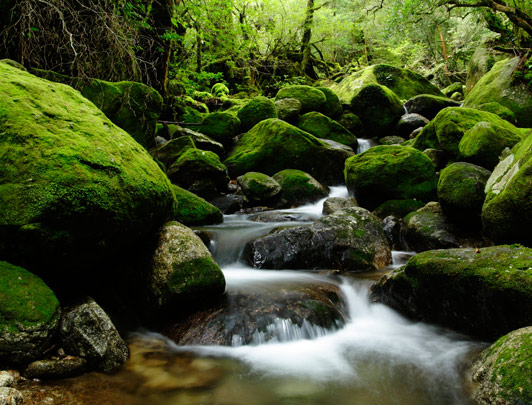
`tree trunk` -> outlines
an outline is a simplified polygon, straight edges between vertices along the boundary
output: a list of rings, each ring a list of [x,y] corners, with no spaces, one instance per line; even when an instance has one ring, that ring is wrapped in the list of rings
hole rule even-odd
[[[314,12],[314,0],[307,0],[307,4],[306,15],[304,24],[303,29],[303,34],[301,48],[301,52],[303,57],[301,62],[300,75],[305,77],[305,73],[310,60],[311,49],[310,46],[310,42],[312,34],[312,27]]]

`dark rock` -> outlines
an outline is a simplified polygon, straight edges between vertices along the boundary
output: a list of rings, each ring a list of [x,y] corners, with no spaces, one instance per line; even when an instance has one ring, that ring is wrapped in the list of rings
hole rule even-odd
[[[315,202],[326,197],[329,193],[329,189],[321,184],[309,174],[300,170],[290,169],[285,169],[275,174],[273,177],[281,186],[283,198],[289,206],[298,205]]]
[[[269,211],[271,212],[267,212],[256,214],[249,218],[249,220],[256,222],[294,222],[307,221],[309,220],[299,215],[287,213],[273,211],[273,212]]]
[[[395,133],[399,136],[403,138],[408,138],[412,132],[418,128],[426,126],[429,122],[429,120],[423,116],[419,114],[414,113],[410,113],[402,116],[396,126]]]
[[[388,239],[393,250],[405,251],[409,250],[405,237],[406,229],[403,220],[394,216],[387,216],[382,222],[382,226],[385,234]]]
[[[378,206],[373,212],[373,214],[382,219],[383,219],[391,215],[399,218],[403,218],[408,214],[417,210],[421,208],[426,204],[421,201],[413,199],[408,199],[404,200],[389,200]]]
[[[211,198],[210,198],[209,202],[213,205],[221,210],[223,214],[232,214],[236,212],[241,210],[248,202],[243,195],[235,194],[225,194]]]
[[[338,120],[341,125],[360,138],[365,138],[365,131],[364,126],[362,122],[358,116],[354,113],[349,111],[345,111]]]
[[[448,107],[459,107],[460,103],[444,97],[423,94],[414,97],[410,99],[405,103],[405,107],[409,114],[417,114],[429,120],[429,121],[435,118],[438,112]]]
[[[82,302],[70,307],[65,308],[61,319],[60,330],[60,342],[67,352],[75,356],[85,359],[90,368],[106,372],[115,370],[127,361],[129,354],[127,346],[106,313],[92,298],[87,298]]]
[[[61,359],[39,360],[28,365],[23,374],[25,378],[32,379],[36,378],[39,379],[58,379],[72,377],[85,373],[87,360],[72,356],[67,356]]]
[[[254,205],[268,205],[274,203],[279,198],[281,190],[281,186],[277,181],[277,180],[265,174],[257,172],[249,172],[237,178],[237,182],[248,201]]]
[[[336,197],[332,197],[325,200],[323,204],[322,215],[328,215],[346,208],[354,208],[359,206],[358,203],[354,197],[344,198]]]
[[[379,144],[384,145],[400,145],[406,141],[407,140],[399,136],[385,136],[379,140]]]
[[[449,155],[445,152],[441,150],[432,148],[427,149],[422,152],[424,153],[430,158],[434,165],[436,171],[438,172],[444,168],[447,164],[449,161]]]
[[[336,119],[342,114],[343,110],[342,105],[338,97],[334,91],[327,87],[318,87],[317,89],[324,93],[326,100],[322,106],[319,111],[325,115],[334,119]]]

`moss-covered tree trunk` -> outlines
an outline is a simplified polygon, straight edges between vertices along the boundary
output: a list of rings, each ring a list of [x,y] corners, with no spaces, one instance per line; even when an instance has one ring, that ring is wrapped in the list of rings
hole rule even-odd
[[[310,42],[312,34],[312,26],[314,14],[314,0],[307,0],[307,6],[301,47],[302,59],[300,71],[301,76],[304,76],[306,71],[309,64],[311,53]]]

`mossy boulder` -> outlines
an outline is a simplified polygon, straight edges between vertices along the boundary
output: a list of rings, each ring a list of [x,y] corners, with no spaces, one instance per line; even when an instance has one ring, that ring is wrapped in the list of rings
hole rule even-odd
[[[53,292],[40,278],[24,269],[10,264],[6,262],[0,261],[0,361],[5,364],[17,365],[26,364],[39,358],[51,346],[54,335],[59,324],[60,312],[59,302]]]
[[[347,129],[358,137],[364,138],[366,133],[364,125],[358,116],[352,112],[348,111],[345,111],[338,120],[338,121],[343,127]]]
[[[471,367],[472,379],[477,385],[474,395],[475,402],[482,405],[496,404],[505,405],[527,404],[532,402],[532,327],[526,327],[511,332],[499,339],[493,344],[478,355]]]
[[[500,52],[497,52],[490,48],[486,43],[477,48],[471,57],[466,68],[467,74],[465,88],[465,94],[467,95],[481,78],[492,69],[496,62],[501,60],[506,59],[507,55]]]
[[[433,164],[426,155],[412,148],[393,145],[389,146],[381,145],[372,148],[361,154],[349,158],[345,163],[345,181],[349,192],[355,196],[360,205],[369,209],[374,209],[379,205],[389,200],[406,199],[414,198],[424,201],[429,201],[435,196],[437,179]]]
[[[479,166],[463,162],[456,162],[448,166],[441,172],[437,188],[438,198],[444,214],[450,217],[469,222],[479,220],[482,206],[485,198],[484,188],[491,174],[489,170]]]
[[[172,189],[177,202],[174,212],[174,219],[187,226],[198,225],[215,224],[223,222],[223,214],[219,209],[202,198],[182,188],[172,184]]]
[[[161,315],[170,308],[173,314],[188,312],[193,308],[202,305],[220,298],[225,291],[225,281],[222,271],[200,238],[190,229],[176,222],[169,222],[163,226],[160,232],[148,279],[149,304],[152,311]]]
[[[360,118],[368,135],[372,137],[380,138],[392,134],[395,127],[404,112],[403,106],[399,98],[387,87],[376,84],[367,84],[352,98],[349,109],[353,112]]]
[[[229,155],[225,162],[231,176],[236,177],[251,171],[257,171],[271,176],[280,171],[289,168],[299,169],[309,173],[318,180],[327,184],[332,184],[342,182],[342,173],[344,161],[353,154],[352,149],[336,146],[333,141],[325,142],[279,119],[268,119],[258,124],[243,136],[237,143],[234,149]]]
[[[225,146],[229,146],[233,144],[233,140],[240,130],[240,121],[238,117],[226,112],[214,112],[205,116],[200,127],[199,132],[204,134]]]
[[[257,172],[250,172],[238,177],[237,182],[246,198],[253,204],[270,204],[277,198],[278,198],[281,191],[281,186],[275,179],[265,174]]]
[[[0,256],[11,262],[23,265],[30,270],[46,276],[61,273],[61,280],[67,284],[69,277],[79,284],[87,277],[96,282],[98,269],[102,269],[111,257],[130,256],[131,247],[155,231],[172,212],[174,199],[168,179],[145,149],[128,134],[114,124],[96,107],[72,88],[62,84],[49,82],[0,62],[0,134],[0,205]]]
[[[336,120],[343,112],[343,108],[339,98],[334,91],[327,87],[318,87],[317,89],[324,93],[326,100],[322,106],[320,110],[323,114]]]
[[[281,186],[283,197],[289,205],[300,205],[311,202],[314,202],[326,197],[329,192],[328,188],[322,185],[309,174],[300,170],[290,169],[285,169],[275,174],[273,177]]]
[[[479,80],[471,91],[467,95],[464,101],[464,106],[472,108],[477,107],[488,102],[497,102],[513,112],[517,121],[517,125],[521,127],[532,127],[532,91],[528,88],[526,84],[515,77],[515,73],[520,61],[519,57],[518,57],[497,62],[490,71]]]
[[[492,123],[481,121],[476,124],[464,134],[460,141],[458,146],[459,152],[458,159],[476,164],[491,170],[499,163],[499,158],[502,152],[507,148],[511,148],[523,138],[518,131],[511,132],[503,128],[495,127]]]
[[[302,105],[300,101],[294,98],[284,98],[274,102],[277,112],[278,118],[291,123],[296,121],[302,109]]]
[[[487,102],[489,103],[484,103],[477,106],[476,108],[480,110],[489,112],[497,115],[503,119],[515,125],[517,124],[517,120],[513,111],[497,102]]]
[[[286,98],[294,98],[300,101],[302,106],[301,112],[304,113],[311,111],[319,111],[325,104],[327,99],[325,94],[317,88],[304,85],[296,85],[294,86],[289,86],[281,88],[278,92],[275,98],[276,101]]]
[[[167,168],[171,166],[186,150],[196,148],[194,141],[190,136],[181,136],[183,137],[176,138],[155,148],[150,150],[150,154],[156,159],[162,162]]]
[[[217,155],[213,152],[190,148],[180,155],[178,159],[168,168],[168,176],[173,183],[194,192],[197,192],[199,195],[208,197],[217,193],[226,191],[229,179],[226,173],[226,168]]]
[[[399,145],[403,144],[406,140],[405,138],[398,136],[393,136],[395,135],[391,136],[387,136],[380,139],[379,142],[380,145]]]
[[[409,99],[404,106],[409,114],[418,114],[424,117],[430,121],[435,118],[438,113],[445,108],[450,107],[459,107],[460,103],[445,97],[432,95],[422,94]]]
[[[522,243],[528,246],[532,246],[532,206],[532,132],[513,148],[510,154],[496,166],[486,185],[486,197],[482,210],[482,218],[483,230],[490,239],[498,243]]]
[[[373,210],[373,214],[382,219],[383,219],[389,216],[394,216],[398,218],[402,218],[410,213],[415,211],[421,208],[426,204],[421,201],[413,199],[405,199],[401,200],[389,200],[383,203]]]
[[[219,142],[202,133],[193,130],[188,128],[184,128],[180,126],[176,126],[176,129],[173,135],[174,138],[185,137],[189,137],[193,139],[195,146],[199,149],[215,153],[218,157],[223,158],[225,155],[225,150],[223,145]]]
[[[494,114],[487,112],[469,108],[448,107],[439,112],[433,121],[431,121],[413,141],[412,146],[417,149],[422,150],[429,148],[441,149],[456,158],[459,154],[459,144],[466,132],[475,126],[478,122],[487,122],[497,131],[505,134],[505,137],[520,137],[521,133],[516,127]]]
[[[212,86],[211,90],[211,94],[215,97],[224,97],[228,96],[230,92],[228,88],[225,84],[221,83],[217,83]]]
[[[258,123],[264,120],[277,117],[277,112],[273,101],[263,96],[257,96],[251,100],[237,111],[237,116],[241,123],[241,132],[247,132]]]
[[[354,73],[343,79],[338,85],[333,85],[331,89],[337,94],[343,104],[351,105],[353,99],[363,87],[369,84],[377,84],[385,86],[398,96],[401,100],[407,100],[419,94],[430,94],[438,96],[443,95],[439,89],[420,75],[407,69],[398,68],[390,65],[381,64],[371,66]]]
[[[446,326],[461,332],[485,339],[496,339],[513,330],[532,324],[532,312],[524,309],[532,306],[532,249],[524,247],[503,245],[477,249],[455,249],[427,251],[412,257],[404,267],[383,278],[372,290],[372,297],[388,305],[413,318]]]
[[[325,115],[318,112],[309,112],[300,117],[297,127],[319,138],[330,139],[345,145],[349,146],[355,150],[357,149],[358,144],[356,136],[337,122]]]
[[[449,97],[455,93],[457,92],[462,94],[463,96],[463,89],[464,85],[460,82],[453,82],[453,83],[443,89],[442,92],[445,97]]]
[[[315,223],[309,226],[301,226],[274,230],[271,234],[248,243],[244,252],[247,259],[255,268],[276,269],[336,269],[344,271],[362,271],[384,267],[390,263],[391,259],[390,247],[381,225],[381,221],[364,208],[356,207],[337,211],[321,218]]]

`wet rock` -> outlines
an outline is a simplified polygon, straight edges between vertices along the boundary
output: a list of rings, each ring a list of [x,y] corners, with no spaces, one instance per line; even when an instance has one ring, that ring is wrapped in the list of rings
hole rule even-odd
[[[311,134],[319,138],[330,139],[350,147],[356,149],[358,144],[356,136],[337,122],[325,115],[314,111],[305,114],[299,118],[297,125],[298,128]]]
[[[6,371],[0,371],[0,387],[10,387],[15,381],[14,377],[13,376],[10,372]]]
[[[281,88],[278,92],[275,98],[276,101],[286,98],[294,98],[300,101],[302,106],[301,112],[304,113],[311,111],[320,111],[320,109],[326,102],[326,95],[318,89],[310,86],[302,85],[295,85]]]
[[[410,317],[432,323],[440,324],[484,339],[495,339],[515,329],[532,324],[532,313],[523,309],[532,306],[532,249],[516,245],[504,245],[477,249],[458,249],[434,250],[420,253],[409,260],[406,266],[381,279],[379,283],[372,288],[372,297],[396,309]]]
[[[321,184],[309,174],[300,170],[290,169],[285,169],[275,174],[273,177],[281,186],[283,198],[289,206],[297,205],[298,206],[307,203],[312,203],[326,197],[329,193],[329,189]]]
[[[471,367],[472,380],[478,384],[474,395],[475,402],[481,405],[498,404],[502,405],[525,404],[532,403],[532,366],[530,360],[532,356],[532,327],[526,327],[514,331],[502,337],[480,354]]]
[[[345,324],[344,307],[339,289],[334,284],[296,283],[291,285],[273,286],[269,288],[252,289],[229,291],[224,301],[218,307],[196,312],[182,322],[170,326],[163,332],[180,345],[198,344],[207,345],[223,345],[228,346],[255,343],[256,344],[286,337],[279,328],[296,329],[307,339],[325,332],[322,328],[335,329]]]
[[[322,218],[310,226],[301,226],[273,231],[271,234],[248,243],[245,250],[245,256],[252,265],[257,268],[284,269],[338,269],[344,271],[358,271],[383,267],[391,262],[391,254],[387,239],[382,229],[380,221],[365,209],[359,207],[341,210]]]
[[[323,204],[322,215],[328,215],[346,208],[354,208],[359,206],[358,203],[354,197],[343,198],[337,197],[332,197],[325,200]]]
[[[220,209],[223,214],[232,214],[241,210],[248,202],[246,198],[242,195],[238,194],[225,194],[217,196],[210,198],[210,203],[216,207]]]
[[[406,141],[407,140],[400,136],[385,136],[379,140],[379,144],[382,145],[400,145]]]
[[[64,309],[60,327],[60,342],[67,352],[86,360],[90,368],[106,372],[113,371],[127,361],[129,355],[128,348],[108,316],[98,304],[91,298],[86,298],[80,303]]]
[[[265,174],[257,172],[249,172],[237,178],[237,182],[249,202],[254,205],[268,205],[274,203],[280,195],[281,189],[281,185],[273,178]]]
[[[214,224],[223,222],[223,214],[219,209],[202,198],[186,190],[175,185],[172,185],[172,190],[176,198],[177,206],[174,210],[174,219],[187,226],[196,225]]]
[[[40,360],[30,363],[23,373],[25,378],[32,379],[36,378],[39,379],[58,379],[71,377],[79,375],[85,372],[87,360],[81,358],[72,356],[67,356],[60,359]]]
[[[408,138],[409,136],[415,129],[426,126],[429,122],[429,120],[423,116],[419,114],[413,113],[403,115],[397,124],[395,132],[399,136],[404,138]]]
[[[220,143],[226,147],[232,145],[235,137],[240,132],[240,121],[237,117],[230,113],[224,112],[214,112],[205,116],[200,127],[199,132],[206,135],[215,141]],[[201,149],[208,150],[207,148],[203,147],[197,142],[197,147]],[[213,152],[217,153],[214,149]]]
[[[0,405],[23,405],[24,399],[22,393],[16,389],[12,388],[4,387],[0,387]]]
[[[405,238],[406,228],[402,219],[394,216],[388,216],[382,220],[382,226],[385,234],[388,239],[393,250],[409,250],[407,243]]]
[[[251,221],[258,222],[294,222],[305,221],[308,220],[299,215],[279,212],[266,212],[262,213],[256,214],[249,218]]]
[[[242,132],[247,132],[257,124],[264,120],[277,117],[277,112],[273,101],[263,96],[259,96],[252,99],[237,112],[237,116],[240,120],[241,124],[240,128]]]
[[[459,107],[460,103],[447,98],[433,95],[424,94],[413,97],[405,103],[405,107],[409,114],[417,114],[429,120],[434,119],[438,112],[448,107]]]

